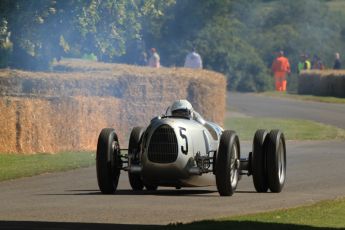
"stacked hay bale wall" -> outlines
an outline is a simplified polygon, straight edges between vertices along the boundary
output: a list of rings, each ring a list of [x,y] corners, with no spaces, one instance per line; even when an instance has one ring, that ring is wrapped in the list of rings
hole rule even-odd
[[[121,147],[126,147],[128,136],[133,126],[147,126],[153,116],[161,115],[174,100],[186,97],[200,113],[207,119],[222,124],[224,119],[226,98],[226,82],[224,76],[214,72],[202,70],[192,70],[181,68],[167,68],[155,69],[144,67],[86,62],[68,62],[56,68],[68,68],[69,72],[38,73],[13,70],[0,70],[0,153],[16,152],[25,153],[95,150],[99,133],[102,128],[109,127],[114,127],[119,135]]]
[[[300,74],[299,78],[298,93],[301,94],[305,94],[321,96],[329,96],[340,97],[345,98],[345,70],[314,70],[310,71],[304,71]]]

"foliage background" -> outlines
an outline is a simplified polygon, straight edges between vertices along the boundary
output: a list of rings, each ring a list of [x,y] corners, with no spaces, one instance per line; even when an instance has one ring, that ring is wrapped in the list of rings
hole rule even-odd
[[[165,66],[183,66],[185,56],[194,47],[202,56],[205,68],[224,73],[228,78],[228,89],[243,91],[262,91],[273,89],[270,67],[277,51],[284,50],[292,65],[294,73],[301,53],[306,53],[311,57],[317,54],[328,68],[332,68],[335,52],[345,53],[345,25],[344,2],[337,0],[232,0],[168,0],[164,1],[156,0],[50,0],[0,0],[0,67],[7,67],[34,70],[49,70],[53,60],[69,57],[97,59],[101,61],[134,64],[143,64],[143,52],[149,53],[150,47],[156,47],[161,57],[161,63]],[[290,83],[296,82],[296,75],[291,74]]]

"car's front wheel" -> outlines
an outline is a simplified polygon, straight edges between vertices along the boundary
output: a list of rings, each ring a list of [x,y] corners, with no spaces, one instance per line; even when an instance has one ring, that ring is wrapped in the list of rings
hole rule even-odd
[[[216,178],[216,183],[218,191],[221,196],[231,196],[235,191],[239,180],[240,170],[240,145],[238,135],[233,131],[226,130],[222,133],[216,159],[216,170],[215,174]]]
[[[117,188],[120,173],[121,165],[120,152],[120,148],[117,135],[114,129],[110,128],[106,128],[101,131],[98,140],[96,158],[96,164],[97,178],[98,184],[100,189],[103,194],[111,194],[115,192]]]

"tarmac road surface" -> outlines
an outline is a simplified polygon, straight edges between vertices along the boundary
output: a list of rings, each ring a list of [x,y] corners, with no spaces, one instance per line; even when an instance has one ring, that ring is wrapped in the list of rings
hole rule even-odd
[[[338,127],[345,129],[345,104],[339,104],[316,102],[297,100],[283,98],[263,96],[255,94],[245,93],[236,93],[230,92],[228,95],[228,107],[230,111],[234,111],[255,117],[289,118],[298,119],[310,120]]]
[[[277,194],[269,193],[256,193],[252,181],[251,177],[244,176],[239,183],[236,193],[231,197],[219,197],[216,187],[192,188],[185,188],[178,190],[171,188],[159,188],[158,191],[150,192],[146,191],[136,192],[131,191],[126,173],[121,174],[118,190],[115,195],[102,195],[98,190],[95,167],[93,167],[66,172],[46,174],[38,176],[10,181],[0,182],[0,229],[137,229],[179,222],[190,222],[196,220],[251,213],[298,206],[302,204],[309,204],[322,200],[345,196],[345,141],[288,141],[287,146],[287,181],[282,193]],[[261,102],[270,106],[258,105],[262,98],[247,96],[250,94],[236,95],[229,94],[234,101],[230,103],[230,107],[235,106],[237,111],[251,115],[263,116],[271,109],[272,113],[269,115],[279,114],[271,105],[276,102],[283,112],[284,104],[294,103],[296,113],[302,110],[305,115],[315,113],[316,109],[312,102],[296,102],[289,100],[272,99],[273,103]],[[251,151],[251,142],[241,142],[242,156]],[[331,124],[333,116],[340,121],[345,118],[342,113],[340,118],[332,114],[324,123]],[[286,114],[295,116],[288,105]],[[236,100],[245,100],[244,107]],[[261,107],[266,112],[259,112]]]
[[[189,222],[195,220],[266,211],[276,209],[297,206],[301,204],[309,204],[321,200],[334,198],[345,195],[345,143],[340,141],[326,141],[314,142],[287,142],[288,151],[287,162],[287,181],[282,193],[277,194],[269,193],[256,193],[250,177],[244,176],[240,182],[236,193],[231,197],[220,197],[215,187],[209,187],[177,190],[169,188],[161,188],[154,192],[134,192],[130,190],[126,172],[121,174],[117,195],[103,195],[99,192],[96,179],[95,167],[76,170],[67,172],[47,174],[38,176],[0,183],[0,229],[5,229],[5,226],[18,227],[28,227],[28,223],[36,225],[49,222],[106,223],[120,224],[121,228],[136,226],[168,224],[174,222]],[[251,143],[242,143],[245,152],[249,151]]]

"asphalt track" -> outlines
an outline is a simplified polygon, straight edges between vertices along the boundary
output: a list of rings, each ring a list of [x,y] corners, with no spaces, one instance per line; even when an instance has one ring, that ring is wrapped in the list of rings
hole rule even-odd
[[[298,206],[302,204],[311,204],[320,200],[337,198],[345,196],[345,141],[308,141],[300,142],[294,141],[287,143],[287,181],[282,193],[256,193],[251,178],[244,176],[240,182],[236,193],[231,197],[220,197],[215,187],[176,190],[168,188],[161,188],[157,191],[153,192],[144,191],[140,192],[134,192],[130,190],[126,173],[121,174],[118,190],[115,195],[102,195],[98,190],[95,171],[94,167],[66,172],[47,174],[0,183],[0,229],[137,229],[179,222],[190,222],[196,220],[251,213]],[[243,153],[250,151],[251,142],[242,142]],[[247,101],[260,99],[253,95],[244,94]],[[290,101],[276,99],[284,108],[284,103],[290,103]],[[303,102],[303,109],[307,109],[310,102]],[[271,115],[276,112],[271,107]],[[252,115],[247,106],[248,114]],[[236,107],[237,112],[243,112]]]
[[[232,111],[234,111],[255,117],[289,118],[298,119],[310,120],[339,127],[345,129],[345,104],[338,104],[306,101],[284,98],[261,96],[256,94],[236,93],[228,93],[228,108]]]

